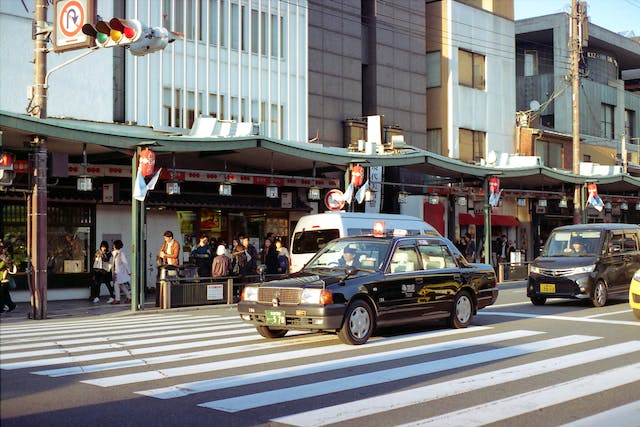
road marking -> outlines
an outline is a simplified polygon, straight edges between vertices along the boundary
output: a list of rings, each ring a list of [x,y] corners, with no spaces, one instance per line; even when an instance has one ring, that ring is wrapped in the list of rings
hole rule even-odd
[[[617,427],[637,427],[640,422],[640,400],[611,409],[561,426],[559,427],[588,427],[608,425],[614,425]]]
[[[587,316],[584,317],[586,318],[595,318],[614,315],[620,314],[629,313],[633,310],[629,309],[626,309],[628,310],[620,310],[620,311],[604,313]]]
[[[232,347],[217,348],[188,353],[172,354],[140,359],[133,359],[82,366],[31,372],[33,374],[55,377],[74,375],[141,366],[184,361],[208,357],[215,357],[230,354],[237,354],[296,345],[310,342],[307,336],[302,338],[282,340],[276,343],[268,343],[248,344]],[[172,350],[171,346],[160,346],[156,347],[128,350],[127,355],[134,356],[143,354],[164,352]],[[216,344],[246,343],[248,338],[243,336],[217,340]],[[318,335],[314,342],[333,340],[336,338],[329,335]],[[117,357],[110,355],[106,357],[98,357],[102,359]],[[201,347],[208,344],[202,342],[197,346]]]
[[[240,366],[244,367],[297,359],[301,358],[339,353],[344,354],[356,351],[362,351],[374,347],[418,340],[427,339],[436,334],[420,333],[370,342],[365,347],[341,344],[271,354],[267,356],[261,355],[200,364],[165,369],[161,370],[115,376],[91,380],[86,380],[81,382],[104,387],[163,379],[179,376],[204,373],[236,368]],[[477,331],[479,327],[465,329],[441,331],[437,332],[438,336],[445,336],[468,332]],[[273,341],[267,341],[264,345],[265,350],[272,347]]]
[[[8,353],[3,353],[0,357],[3,363],[0,368],[4,370],[3,366],[6,361],[14,359],[23,359],[33,357],[39,357],[63,354],[68,355],[82,352],[124,348],[128,345],[143,345],[136,341],[130,341],[129,344],[118,342],[112,342],[104,344],[86,345],[75,347],[67,347],[61,348],[59,345],[55,348],[51,348]],[[206,334],[210,337],[217,337],[232,334],[255,332],[255,328],[250,328],[243,324],[239,324],[232,328],[226,327],[222,328],[213,326],[206,329],[216,331]],[[167,336],[150,340],[145,340],[147,344],[151,341],[156,343],[161,342],[168,342],[185,341],[190,339],[194,339],[195,334],[189,335]],[[194,346],[189,347],[190,342],[189,343],[175,344],[175,349],[184,348],[193,348]],[[204,341],[205,345],[211,345],[211,341]]]
[[[518,306],[531,305],[531,303],[529,302],[521,302],[517,303],[512,303],[500,304],[496,304],[483,308],[483,310],[487,310],[493,308],[498,308],[507,307]]]
[[[2,350],[11,348],[12,350],[19,349],[58,346],[65,346],[101,342],[113,343],[115,339],[121,340],[124,339],[136,339],[135,344],[139,344],[144,342],[148,343],[155,339],[149,337],[167,337],[171,340],[178,340],[185,336],[179,334],[184,332],[184,328],[155,331],[146,330],[146,331],[116,336],[116,337],[105,336],[75,339],[65,339],[54,341],[46,341],[37,343],[31,342],[27,344],[19,345],[2,345]],[[245,323],[239,322],[234,324],[225,325],[221,327],[215,325],[189,329],[189,332],[204,332],[213,330],[236,329],[256,329],[254,328],[248,328]]]
[[[197,393],[271,381],[286,378],[290,378],[313,374],[330,370],[334,371],[351,367],[402,359],[409,357],[462,348],[533,336],[545,333],[536,331],[520,330],[462,339],[444,343],[438,343],[372,354],[351,357],[314,363],[233,376],[181,384],[156,389],[136,392],[140,394],[161,399],[171,399]]]
[[[598,337],[579,335],[567,336],[479,352],[384,370],[345,377],[298,386],[247,395],[203,403],[198,406],[229,412],[236,412],[284,402],[317,396],[410,378],[421,376],[468,366],[496,361],[550,349],[558,348],[599,339]]]
[[[545,315],[525,313],[507,312],[492,312],[487,311],[485,312],[479,311],[476,315],[492,315],[510,317],[529,318],[533,318],[553,320],[558,320],[579,322],[592,323],[613,324],[640,327],[640,322],[630,321],[604,320],[605,319],[594,319],[583,317],[557,316],[558,315]]]
[[[441,425],[466,427],[470,425],[485,425],[521,415],[530,412],[535,411],[621,386],[640,380],[640,363],[613,369],[521,394],[452,412],[440,416],[413,422],[405,426]],[[611,424],[609,419],[606,424]],[[550,400],[549,396],[554,396]]]
[[[479,390],[499,384],[503,384],[578,366],[609,358],[640,351],[640,341],[632,341],[565,355],[470,376],[420,387],[346,403],[290,415],[270,420],[276,422],[298,426],[320,426],[332,424],[425,403],[435,400]],[[466,425],[477,425],[482,423],[474,421]],[[446,419],[441,425],[449,425]],[[553,396],[557,395],[554,390]],[[556,402],[555,398],[551,401]]]

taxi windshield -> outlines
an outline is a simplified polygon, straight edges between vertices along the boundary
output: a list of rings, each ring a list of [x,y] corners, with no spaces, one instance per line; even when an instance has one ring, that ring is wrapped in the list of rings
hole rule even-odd
[[[365,240],[349,239],[347,240],[335,240],[329,243],[313,257],[305,267],[304,270],[335,268],[347,269],[348,268],[355,268],[359,270],[372,271],[380,270],[390,248],[391,242],[387,240],[380,240],[378,241],[370,239]]]
[[[546,243],[543,251],[542,256],[553,257],[568,257],[591,256],[596,256],[597,254],[601,235],[601,231],[597,230],[590,230],[570,231],[556,231],[551,234]]]

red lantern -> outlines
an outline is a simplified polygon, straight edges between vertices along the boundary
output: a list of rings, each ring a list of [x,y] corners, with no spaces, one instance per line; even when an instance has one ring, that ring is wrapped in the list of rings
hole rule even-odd
[[[144,177],[148,177],[154,174],[155,164],[155,153],[146,147],[145,149],[140,152],[139,160],[139,164],[138,166],[141,172]]]
[[[362,185],[364,181],[364,169],[361,165],[356,165],[352,167],[351,177],[351,181],[355,187],[358,187]]]
[[[495,177],[491,177],[489,183],[489,190],[490,194],[497,194],[499,191],[499,178]]]

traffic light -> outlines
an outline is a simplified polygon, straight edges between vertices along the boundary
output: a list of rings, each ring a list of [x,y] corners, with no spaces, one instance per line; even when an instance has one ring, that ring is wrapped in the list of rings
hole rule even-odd
[[[0,152],[0,187],[6,187],[11,186],[15,177],[16,172],[14,170],[14,159],[12,154],[5,152]]]
[[[104,21],[99,21],[94,25],[88,23],[82,26],[82,32],[87,35],[94,38],[97,45],[101,47],[108,47],[121,46],[128,47],[133,55],[142,56],[163,49],[178,38],[184,38],[182,34],[169,31],[165,28],[161,27],[156,27],[150,28],[143,25],[140,21],[133,19],[112,18],[108,23]]]
[[[90,37],[94,37],[97,45],[101,47],[109,47],[130,45],[140,39],[143,35],[143,25],[137,20],[132,20],[116,18],[112,18],[108,23],[104,21],[98,21],[94,26],[88,23],[83,25],[82,32]]]

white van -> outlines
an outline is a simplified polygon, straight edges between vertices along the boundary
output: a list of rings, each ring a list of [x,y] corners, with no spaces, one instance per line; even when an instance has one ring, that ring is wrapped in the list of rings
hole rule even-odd
[[[291,241],[290,252],[291,272],[299,271],[324,244],[339,237],[363,235],[378,233],[390,234],[388,233],[412,235],[441,235],[434,227],[416,217],[404,215],[334,211],[304,216],[300,218],[294,230]]]

